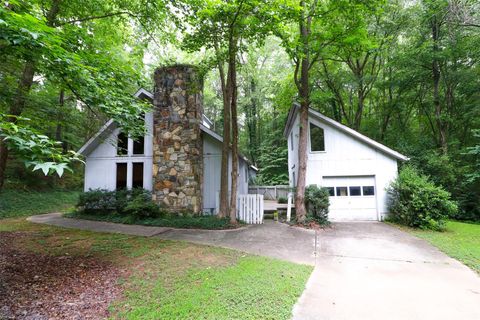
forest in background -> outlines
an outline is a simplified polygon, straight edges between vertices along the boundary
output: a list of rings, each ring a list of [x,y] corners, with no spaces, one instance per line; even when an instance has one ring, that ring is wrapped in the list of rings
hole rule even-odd
[[[480,220],[480,4],[476,1],[460,0],[452,1],[425,0],[421,1],[374,1],[368,7],[361,3],[337,1],[334,11],[312,16],[308,73],[309,106],[340,122],[410,157],[410,162],[451,193],[462,209],[459,218]],[[44,145],[43,135],[60,142],[62,151],[77,150],[109,118],[115,119],[133,135],[141,134],[141,126],[136,125],[140,114],[148,108],[134,99],[132,94],[141,86],[151,90],[153,69],[158,66],[176,63],[192,63],[200,66],[205,73],[204,105],[206,114],[214,121],[216,132],[223,133],[223,92],[215,50],[206,41],[198,20],[195,16],[189,18],[175,8],[205,5],[200,1],[79,1],[10,1],[0,7],[0,111],[2,123],[14,123],[24,135],[36,134],[39,150]],[[276,16],[275,27],[253,23],[248,31],[238,35],[238,46],[234,51],[237,69],[239,148],[260,170],[256,184],[288,184],[287,146],[283,131],[288,111],[294,101],[300,101],[297,79],[299,61],[306,57],[297,50],[302,47],[284,35],[298,28],[288,22],[290,17],[277,1],[225,1],[233,7],[247,2],[251,8],[270,6],[265,14]],[[82,164],[73,164],[73,173],[46,177],[40,172],[25,168],[21,148],[7,155],[3,148],[0,158],[5,158],[5,188],[79,187],[82,181]],[[206,2],[212,17],[231,14],[219,1]],[[28,153],[37,154],[41,151],[27,149]],[[306,1],[310,9],[316,1]],[[328,9],[329,1],[320,1]],[[59,172],[59,167],[45,168]],[[286,21],[283,30],[278,24]]]

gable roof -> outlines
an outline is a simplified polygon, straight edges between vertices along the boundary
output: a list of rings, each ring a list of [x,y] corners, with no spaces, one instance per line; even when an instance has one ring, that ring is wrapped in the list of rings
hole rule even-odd
[[[102,126],[96,134],[92,137],[79,149],[78,153],[86,157],[89,154],[102,142],[119,126],[111,119]],[[213,123],[209,118],[202,114],[202,122],[200,125],[200,130],[213,138],[221,143],[223,142],[223,137],[215,132],[209,128]],[[145,89],[141,88],[133,95],[140,99],[144,99],[153,102],[153,94]],[[239,158],[243,159],[244,161],[248,163],[253,170],[258,171],[258,169],[251,163],[249,159],[239,153]]]
[[[362,142],[390,156],[399,160],[406,161],[410,159],[402,154],[372,139],[334,120],[311,108],[309,108],[309,117],[313,117],[332,127],[333,127],[352,137],[357,140]],[[299,111],[300,107],[296,102],[290,110],[287,119],[286,125],[284,131],[284,136],[288,138],[288,136],[291,130],[295,119]]]

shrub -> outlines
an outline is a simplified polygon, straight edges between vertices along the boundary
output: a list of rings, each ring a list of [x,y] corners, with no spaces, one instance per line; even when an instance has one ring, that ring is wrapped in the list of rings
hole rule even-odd
[[[161,214],[160,207],[152,201],[150,193],[143,193],[133,195],[126,206],[123,211],[124,214],[133,216],[134,217],[142,219],[143,218],[152,218],[159,217]]]
[[[90,213],[107,212],[115,211],[116,207],[116,196],[115,191],[110,191],[102,189],[94,189],[80,194],[78,203],[77,204],[77,208],[79,208],[86,213]]]
[[[450,193],[432,183],[427,176],[421,175],[412,166],[406,166],[401,171],[397,179],[391,183],[388,189],[389,199],[389,203],[390,219],[404,225],[417,228],[439,230],[443,228],[446,218],[454,216],[458,210],[457,204],[450,199]]]
[[[328,224],[329,200],[329,194],[327,189],[319,187],[315,185],[308,185],[305,190],[305,204],[307,212],[307,222],[314,221],[322,225]]]
[[[279,197],[277,201],[279,204],[286,204],[288,201],[289,200],[285,197]]]
[[[160,207],[152,201],[150,191],[140,188],[129,190],[123,190],[111,191],[100,189],[90,190],[80,195],[77,205],[77,209],[88,214],[101,214],[116,213],[120,215],[130,215],[137,218],[142,218],[159,217],[161,213]]]

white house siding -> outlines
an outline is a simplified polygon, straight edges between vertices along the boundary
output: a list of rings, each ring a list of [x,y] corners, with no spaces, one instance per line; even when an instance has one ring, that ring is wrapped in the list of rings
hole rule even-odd
[[[216,207],[217,198],[220,191],[221,173],[222,143],[209,135],[202,133],[203,141],[204,169],[203,184],[203,211],[213,213]],[[239,173],[237,187],[237,194],[248,194],[248,180],[245,175],[249,173],[246,169],[250,167],[244,159],[239,158]],[[228,172],[229,188],[231,190],[231,170],[232,166],[231,161],[231,152],[229,158],[229,168]]]
[[[295,187],[297,182],[296,179],[298,179],[298,159],[299,125],[299,117],[297,116],[294,121],[292,128],[288,136],[288,157],[289,179],[289,184],[291,187]]]
[[[342,183],[347,183],[351,186],[355,186],[360,183],[359,179],[364,178],[375,183],[375,209],[371,209],[372,198],[348,197],[344,200],[339,197],[332,197],[330,220],[381,220],[387,213],[387,193],[385,189],[397,175],[397,160],[355,138],[344,132],[327,124],[320,119],[310,116],[309,121],[324,129],[325,152],[310,152],[310,135],[308,135],[307,170],[306,185],[315,184],[326,187],[334,186],[335,178],[339,178]],[[289,135],[289,171],[291,180],[294,171],[298,169],[298,119],[298,114],[292,127],[294,135],[294,149],[291,149]],[[350,204],[350,212],[343,210],[336,210],[340,208],[344,209],[346,203]],[[339,202],[344,201],[343,205]]]
[[[144,155],[134,155],[130,154],[133,149],[133,140],[129,139],[128,143],[129,155],[125,156],[117,156],[116,142],[120,129],[116,128],[89,154],[86,157],[84,190],[95,189],[100,188],[110,190],[115,190],[116,186],[116,163],[127,163],[127,187],[131,187],[131,171],[132,163],[137,162],[143,162],[144,166],[143,175],[144,173],[144,188],[148,190],[152,190],[152,157],[153,147],[152,138],[153,118],[152,113],[147,113],[145,117],[147,132],[144,142]]]

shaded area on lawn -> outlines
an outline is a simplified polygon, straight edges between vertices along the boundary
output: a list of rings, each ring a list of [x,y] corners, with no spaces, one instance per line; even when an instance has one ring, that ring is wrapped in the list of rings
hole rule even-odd
[[[43,191],[36,191],[14,190],[6,189],[1,191],[0,192],[0,219],[4,218],[28,216],[45,213],[56,212],[64,212],[74,207],[78,199],[80,192],[76,191],[61,191],[57,190]]]
[[[109,315],[115,318],[134,319],[140,317],[168,319],[256,319],[260,318],[279,319],[290,319],[292,307],[300,295],[313,267],[245,254],[238,251],[179,242],[114,234],[97,233],[32,224],[20,219],[5,219],[0,225],[0,234],[2,255],[0,283],[5,283],[2,294],[7,302],[0,301],[0,305],[7,305],[3,315],[15,313],[15,318],[35,317],[39,319],[51,317],[66,318],[91,318],[92,311],[96,318]]]
[[[403,228],[415,235],[426,240],[448,255],[462,262],[480,274],[480,224],[454,221],[448,221],[446,225],[446,230],[442,232],[423,230],[419,230],[408,228]]]
[[[64,215],[65,217],[90,220],[110,222],[126,224],[133,224],[149,226],[180,228],[191,229],[205,229],[216,230],[237,228],[243,224],[240,223],[234,225],[231,224],[229,218],[220,218],[216,216],[175,216],[173,215],[155,218],[138,218],[133,216],[117,214],[118,213],[91,214],[80,212],[72,212]]]
[[[117,284],[117,280],[121,273],[120,269],[111,263],[97,259],[70,255],[66,252],[62,255],[51,255],[27,251],[12,245],[12,243],[20,242],[30,236],[27,232],[2,232],[0,239],[0,307],[0,319],[68,319],[95,319],[108,316],[107,308],[112,301],[117,298],[121,290]]]

